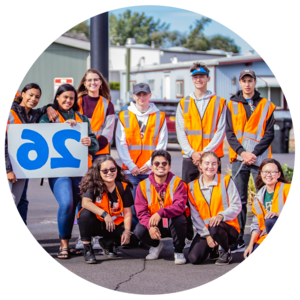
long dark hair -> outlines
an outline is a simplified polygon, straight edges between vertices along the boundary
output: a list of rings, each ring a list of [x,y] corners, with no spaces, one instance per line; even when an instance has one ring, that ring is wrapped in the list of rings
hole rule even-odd
[[[86,80],[86,78],[87,74],[92,73],[97,74],[100,78],[102,82],[101,88],[99,90],[99,95],[100,95],[109,100],[111,100],[110,90],[108,82],[106,80],[102,74],[98,70],[94,69],[88,69],[80,82],[79,86],[77,90],[78,94],[78,98],[88,94],[88,93],[84,85],[84,83]]]
[[[94,161],[92,165],[82,179],[80,185],[80,196],[88,190],[92,190],[95,197],[99,197],[101,198],[103,197],[103,193],[106,191],[106,187],[103,180],[100,175],[101,164],[106,161],[112,161],[115,166],[117,169],[117,175],[115,181],[124,182],[128,184],[130,188],[130,189],[134,189],[132,184],[124,173],[122,169],[110,155],[103,155]]]
[[[40,95],[42,95],[42,93],[41,89],[39,85],[34,83],[30,83],[26,85],[22,90],[20,95],[16,95],[14,99],[14,101],[18,103],[19,105],[22,102],[23,98],[22,99],[22,95],[23,91],[25,94],[27,90],[34,89],[38,89],[40,91]]]
[[[76,111],[79,109],[77,102],[77,92],[75,88],[72,85],[68,84],[64,84],[60,86],[58,88],[53,101],[53,108],[56,110],[60,109],[59,108],[59,104],[56,98],[62,94],[63,93],[69,91],[74,92],[75,96],[74,100],[75,100],[73,105],[72,108],[75,112]]]
[[[272,163],[276,165],[278,169],[278,170],[281,174],[279,179],[278,177],[278,182],[289,183],[290,183],[289,181],[284,175],[282,168],[280,164],[277,160],[270,158],[268,158],[263,160],[258,170],[258,175],[255,182],[256,186],[258,190],[266,184],[262,181],[261,172],[263,168],[266,164]]]

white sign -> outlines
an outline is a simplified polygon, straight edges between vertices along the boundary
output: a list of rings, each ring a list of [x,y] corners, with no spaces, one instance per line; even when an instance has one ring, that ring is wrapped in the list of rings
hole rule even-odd
[[[14,124],[8,125],[8,150],[13,170],[17,178],[40,178],[63,177],[70,177],[83,176],[86,172],[88,168],[88,147],[81,144],[81,139],[88,136],[88,123],[78,123],[72,128],[68,123],[34,124]]]
[[[55,95],[57,90],[60,85],[68,83],[69,84],[74,85],[74,81],[73,78],[69,77],[66,77],[62,78],[54,78],[54,95]]]

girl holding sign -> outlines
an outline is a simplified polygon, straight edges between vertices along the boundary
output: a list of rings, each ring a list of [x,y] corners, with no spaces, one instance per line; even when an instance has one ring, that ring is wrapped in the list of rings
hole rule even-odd
[[[74,221],[76,205],[77,205],[80,199],[79,192],[79,184],[81,180],[81,177],[62,177],[58,178],[49,178],[49,185],[59,205],[59,208],[57,218],[59,235],[61,242],[58,254],[58,258],[63,259],[68,259],[70,254],[80,254],[80,252],[69,248],[69,240],[71,236]],[[77,101],[77,93],[74,87],[69,84],[63,84],[58,89],[55,96],[53,107],[57,112],[58,116],[55,121],[57,123],[69,123],[72,128],[78,122],[85,122],[90,123],[87,117],[77,112],[78,108]],[[88,127],[88,136],[81,139],[82,144],[88,147],[89,155],[95,155],[99,148],[97,140],[89,125]],[[40,118],[40,123],[50,123],[48,116],[45,114]]]
[[[34,109],[38,104],[42,93],[41,89],[38,85],[34,83],[30,83],[25,86],[20,93],[18,92],[11,107],[8,120],[8,124],[19,124],[38,123],[39,118],[47,111],[49,112],[49,116],[52,120],[58,115],[51,107],[47,106],[38,109]],[[5,145],[5,157],[7,176],[12,194],[16,205],[18,205],[20,201],[23,191],[26,199],[27,183],[25,188],[26,180],[28,183],[28,179],[17,179],[13,170],[8,151],[8,142],[6,136]],[[21,216],[25,223],[26,224],[28,202],[27,199],[23,206],[22,212],[19,210]]]
[[[277,160],[268,158],[268,159],[263,160],[258,170],[258,175],[256,181],[256,185],[259,190],[255,197],[252,205],[252,209],[254,216],[251,225],[251,238],[249,244],[244,253],[244,258],[247,258],[262,242],[273,227],[278,218],[285,203],[289,192],[290,186],[289,182],[284,175],[280,164]]]
[[[205,261],[209,254],[211,260],[216,260],[216,265],[228,265],[232,258],[229,247],[230,244],[236,241],[240,230],[237,218],[242,206],[239,194],[235,185],[230,175],[225,175],[217,174],[218,167],[220,162],[218,156],[213,152],[206,152],[201,155],[200,162],[198,166],[201,175],[200,178],[188,184],[188,196],[193,223],[197,230],[197,233],[190,247],[188,256],[191,264],[199,264]],[[222,252],[218,250],[220,244],[222,248]]]
[[[103,250],[103,254],[108,257],[116,257],[114,246],[124,245],[130,242],[132,214],[131,207],[133,204],[133,199],[131,191],[133,185],[124,174],[122,170],[111,156],[107,155],[103,155],[93,163],[82,180],[80,188],[80,193],[82,197],[82,208],[78,214],[78,221],[81,237],[84,247],[84,258],[86,263],[96,263],[95,257],[91,243],[91,236],[102,236],[99,242]]]

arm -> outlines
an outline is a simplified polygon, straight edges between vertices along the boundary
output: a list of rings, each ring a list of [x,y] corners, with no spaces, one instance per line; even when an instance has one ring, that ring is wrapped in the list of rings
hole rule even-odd
[[[132,217],[132,212],[131,207],[124,207],[123,211],[124,215],[124,231],[121,237],[121,245],[124,245],[129,243],[130,242],[130,238],[131,232],[130,233]]]
[[[91,139],[91,143],[89,147],[88,146],[88,151],[90,155],[95,155],[99,150],[99,146],[97,138],[93,132],[92,133],[90,123],[87,117],[83,115],[83,120],[84,118],[86,123],[87,121],[88,125],[88,137]]]
[[[140,188],[140,185],[138,185],[136,191],[135,204],[134,204],[136,212],[136,214],[140,222],[140,224],[144,226],[149,230],[150,211],[149,212],[148,205],[148,201],[145,199],[143,194]]]
[[[253,247],[259,236],[259,233],[254,231],[251,235],[251,238],[248,246],[244,252],[244,257],[245,259],[252,253],[253,249]]]

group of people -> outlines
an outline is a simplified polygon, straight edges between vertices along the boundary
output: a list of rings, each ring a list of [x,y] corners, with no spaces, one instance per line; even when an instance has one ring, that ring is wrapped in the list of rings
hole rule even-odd
[[[88,122],[88,135],[80,141],[88,148],[89,158],[88,172],[82,177],[69,177],[49,178],[49,185],[59,205],[57,220],[60,242],[57,258],[66,259],[73,255],[81,255],[80,247],[69,248],[76,210],[80,234],[79,241],[83,249],[84,261],[91,264],[96,263],[94,250],[100,245],[106,257],[116,257],[116,247],[121,246],[134,248],[145,244],[149,250],[146,260],[158,259],[163,247],[162,238],[171,237],[173,241],[175,264],[186,264],[183,248],[189,246],[188,259],[193,264],[202,264],[208,257],[218,265],[227,265],[232,259],[232,253],[243,252],[245,258],[252,253],[269,233],[280,214],[289,192],[290,184],[284,176],[280,163],[271,158],[271,143],[274,137],[274,104],[264,98],[255,90],[256,76],[253,70],[245,69],[240,73],[239,82],[241,88],[226,105],[226,100],[206,89],[210,80],[209,69],[202,63],[196,62],[190,69],[195,91],[179,101],[176,116],[177,137],[183,153],[182,179],[171,173],[171,157],[167,150],[168,134],[165,115],[150,101],[151,91],[147,83],[138,83],[133,88],[133,100],[125,111],[120,112],[116,132],[116,147],[122,163],[121,168],[109,154],[109,144],[113,136],[115,117],[114,108],[110,100],[109,85],[99,71],[90,68],[82,79],[77,90],[72,85],[64,84],[59,87],[52,103],[40,109],[34,109],[41,96],[41,88],[35,84],[28,84],[14,100],[7,124],[40,123],[69,123],[72,127],[78,122]],[[6,139],[5,147],[7,176],[16,206],[26,199],[28,180],[16,178],[11,166]],[[254,178],[257,193],[252,208],[254,216],[251,226],[251,241],[245,248],[244,234],[247,212],[248,184],[250,172]],[[221,174],[221,160],[225,135],[229,144],[229,158],[232,165],[232,176]],[[25,223],[27,211],[18,209]]]

